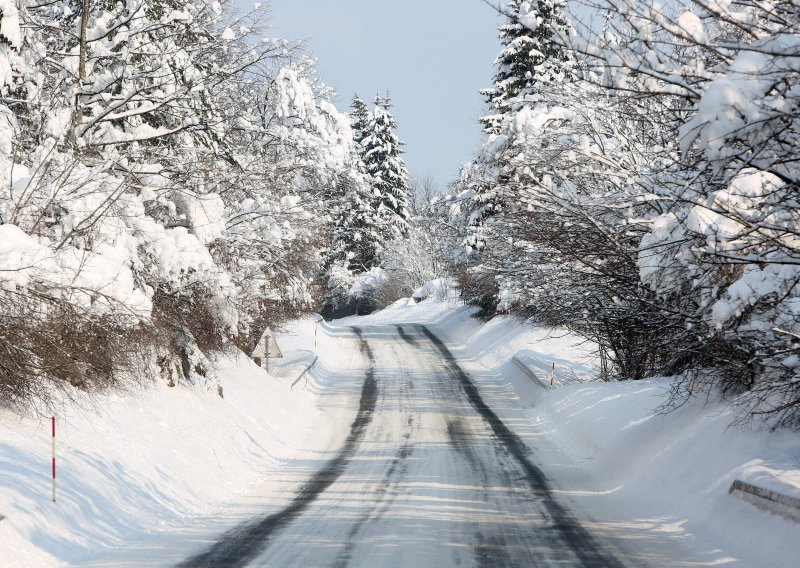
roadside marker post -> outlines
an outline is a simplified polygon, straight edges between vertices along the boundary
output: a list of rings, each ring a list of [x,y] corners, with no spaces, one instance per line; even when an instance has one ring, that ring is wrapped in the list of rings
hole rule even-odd
[[[550,385],[551,389],[554,385],[555,369],[555,363],[552,363],[552,368],[550,376]]]
[[[55,416],[52,416],[52,501],[56,503],[56,420]]]

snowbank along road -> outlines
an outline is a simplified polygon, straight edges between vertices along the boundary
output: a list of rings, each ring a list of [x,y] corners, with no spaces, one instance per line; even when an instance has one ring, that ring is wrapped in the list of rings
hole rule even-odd
[[[280,510],[273,511],[229,530],[214,543],[179,564],[180,568],[252,566],[296,567],[399,566],[483,566],[488,567],[537,566],[625,567],[609,536],[591,533],[555,498],[532,452],[482,397],[479,390],[445,344],[424,325],[405,325],[352,328],[368,366],[365,375],[341,388],[353,390],[348,394],[357,410],[343,445],[324,459],[307,461],[307,479]]]

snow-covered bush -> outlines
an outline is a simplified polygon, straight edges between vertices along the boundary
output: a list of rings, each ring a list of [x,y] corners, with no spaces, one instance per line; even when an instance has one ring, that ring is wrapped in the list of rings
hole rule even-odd
[[[322,315],[327,318],[337,318],[352,315],[362,315],[371,313],[387,305],[384,289],[387,279],[385,270],[375,267],[366,272],[358,273],[353,273],[342,263],[335,263],[330,266],[327,276],[327,291],[323,304]]]

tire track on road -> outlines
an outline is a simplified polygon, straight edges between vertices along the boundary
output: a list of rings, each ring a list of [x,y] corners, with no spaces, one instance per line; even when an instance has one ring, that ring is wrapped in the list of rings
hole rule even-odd
[[[178,564],[175,568],[239,568],[245,566],[264,552],[273,534],[287,526],[296,519],[326,490],[341,476],[354,455],[371,421],[378,397],[378,385],[375,376],[375,359],[372,350],[358,327],[352,327],[359,339],[361,352],[368,358],[369,366],[362,388],[357,416],[351,425],[349,434],[340,452],[300,488],[296,496],[283,510],[255,521],[245,523],[231,530],[205,551]]]
[[[477,388],[468,375],[460,366],[456,359],[443,342],[424,325],[417,325],[418,329],[434,344],[446,362],[450,371],[458,380],[470,404],[489,426],[497,439],[524,471],[527,483],[541,501],[551,518],[553,528],[577,558],[583,568],[624,568],[624,564],[614,556],[601,550],[596,539],[553,497],[547,478],[541,470],[531,462],[528,456],[529,450],[520,437],[511,431],[495,413],[483,400]]]
[[[345,568],[349,566],[357,543],[356,538],[367,524],[383,517],[390,509],[399,494],[397,487],[407,472],[408,466],[407,461],[414,452],[414,444],[411,438],[415,423],[413,415],[408,415],[404,425],[403,441],[398,447],[392,460],[388,465],[375,489],[375,503],[353,525],[347,536],[345,546],[332,568]],[[397,394],[394,403],[398,404],[400,412],[408,413],[404,406],[404,396]],[[381,410],[385,409],[387,396],[390,396],[391,388],[387,387],[382,390],[382,401]],[[394,387],[413,390],[413,384],[400,379]],[[393,349],[393,354],[396,358],[397,354]],[[407,398],[407,393],[403,393]]]

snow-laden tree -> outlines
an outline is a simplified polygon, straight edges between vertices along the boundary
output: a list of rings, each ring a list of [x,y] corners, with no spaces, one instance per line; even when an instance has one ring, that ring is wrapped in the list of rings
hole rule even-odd
[[[359,276],[366,274],[377,268],[382,249],[383,237],[380,231],[380,225],[374,222],[375,217],[371,190],[368,178],[359,168],[363,167],[356,153],[353,168],[350,173],[342,178],[337,188],[337,197],[330,201],[331,218],[329,247],[324,254],[323,273],[321,278],[325,288],[321,311],[327,317],[349,315],[356,312],[360,299],[353,289]],[[362,302],[362,309],[366,309],[367,302]]]
[[[662,317],[652,307],[653,293],[639,282],[637,262],[638,246],[652,208],[646,189],[631,183],[651,164],[647,149],[658,137],[646,113],[638,113],[587,80],[573,62],[570,75],[535,86],[535,95],[517,103],[497,124],[500,134],[491,134],[475,160],[464,168],[458,187],[473,195],[474,207],[468,220],[472,230],[466,241],[470,261],[462,276],[462,286],[469,302],[480,308],[488,316],[501,309],[551,325],[570,327],[599,344],[608,375],[636,379],[650,375],[664,362],[665,350],[660,347]]]
[[[592,3],[611,14],[605,31],[599,38],[586,31],[587,40],[575,45],[604,71],[604,86],[617,95],[633,94],[638,103],[662,108],[661,123],[675,141],[658,149],[654,163],[660,166],[648,179],[655,198],[665,205],[642,240],[638,262],[643,282],[670,306],[675,325],[694,329],[696,341],[682,346],[683,359],[679,368],[712,369],[708,372],[692,372],[681,385],[689,395],[709,382],[721,382],[728,393],[748,393],[738,399],[776,424],[800,426],[800,406],[797,311],[799,278],[797,237],[800,218],[797,201],[800,118],[797,89],[800,27],[800,11],[797,2],[691,3],[665,8],[627,1]]]
[[[365,103],[356,95],[353,99],[350,116],[354,153],[354,158],[350,163],[348,176],[341,180],[334,210],[332,255],[355,273],[366,272],[381,264],[381,255],[387,240],[404,234],[409,216],[409,201],[408,174],[401,157],[402,144],[393,132],[397,126],[389,110],[390,104],[387,99],[376,98],[374,110],[370,112]]]
[[[365,135],[360,144],[362,160],[370,180],[373,196],[373,207],[381,223],[381,231],[385,240],[406,235],[410,198],[408,183],[408,172],[402,157],[403,152],[402,148],[403,144],[396,135],[397,124],[391,112],[391,103],[389,99],[376,96],[374,103],[374,108],[370,114]]]
[[[332,202],[332,216],[331,229],[332,237],[329,258],[338,260],[352,272],[356,274],[369,271],[371,268],[379,265],[383,246],[383,239],[377,217],[373,208],[369,180],[363,173],[354,170],[352,174],[343,178],[340,186],[341,192],[338,199]]]
[[[21,195],[8,197],[15,209],[9,221],[31,232],[53,240],[59,249],[73,247],[92,255],[102,242],[97,233],[107,233],[107,239],[116,243],[119,232],[134,235],[127,256],[142,291],[149,287],[157,300],[160,293],[171,297],[199,287],[220,307],[230,301],[230,292],[221,293],[226,278],[210,265],[206,246],[224,230],[224,207],[218,195],[204,185],[209,176],[209,153],[221,159],[224,150],[218,142],[221,119],[218,102],[210,91],[271,52],[272,46],[251,48],[223,25],[219,6],[210,8],[203,2],[86,2],[89,12],[76,11],[70,1],[31,6],[24,12],[28,33],[21,53],[28,65],[16,79],[28,93],[28,106],[11,99],[19,124],[16,149],[31,174]],[[180,271],[164,262],[165,243],[181,232],[187,233],[181,247],[186,264]],[[228,309],[218,312],[219,333],[236,332]],[[145,209],[145,217],[128,209],[137,204]],[[138,263],[132,259],[144,255],[149,261]],[[42,213],[53,222],[41,223]],[[104,175],[108,180],[92,184]]]
[[[467,299],[489,316],[497,310],[511,312],[555,326],[566,326],[587,336],[599,345],[607,376],[641,379],[663,367],[674,353],[663,330],[665,319],[651,290],[640,282],[637,262],[640,240],[647,230],[647,221],[662,211],[645,184],[637,184],[642,173],[653,169],[652,147],[662,147],[670,142],[657,125],[657,117],[627,104],[594,84],[598,78],[568,51],[569,23],[558,11],[558,28],[546,35],[553,61],[536,63],[543,75],[527,74],[528,82],[495,118],[496,132],[491,134],[474,161],[463,168],[459,188],[473,195],[474,206],[469,219],[471,230],[466,242],[471,261],[461,277]],[[523,22],[535,29],[544,19],[531,17],[528,11],[511,16],[518,27],[529,29]]]
[[[453,252],[458,249],[456,243],[460,244],[461,236],[449,217],[449,207],[444,205],[446,198],[440,194],[433,179],[426,178],[422,180],[413,180],[410,187],[413,192],[413,215],[409,221],[409,229],[406,237],[391,240],[387,243],[382,267],[387,271],[388,284],[393,288],[386,293],[394,298],[409,297],[417,289],[429,281],[446,278],[451,276],[454,262]]]
[[[67,382],[88,387],[113,383],[136,360],[156,359],[171,382],[180,379],[217,384],[203,351],[220,348],[238,336],[242,346],[264,319],[280,318],[293,308],[310,309],[312,279],[319,269],[327,219],[315,212],[327,210],[337,185],[356,159],[347,116],[336,109],[315,82],[312,64],[294,56],[286,41],[257,41],[259,14],[230,19],[218,3],[128,0],[123,2],[62,2],[4,5],[0,59],[0,127],[3,133],[0,151],[0,314],[9,324],[0,329],[0,386],[12,401],[50,392],[48,385]]]
[[[485,219],[468,244],[480,251],[470,271],[473,302],[493,297],[501,309],[574,328],[598,340],[618,375],[635,379],[653,373],[686,373],[675,394],[682,396],[714,384],[775,424],[797,426],[800,404],[798,385],[797,321],[797,142],[798,138],[797,69],[798,8],[794,3],[690,3],[689,8],[623,1],[589,3],[609,14],[605,26],[580,28],[577,35],[563,31],[552,37],[575,54],[571,82],[535,86],[537,96],[520,101],[497,122],[497,131],[467,172],[461,188],[493,192],[494,200],[481,197],[473,213]]]
[[[351,159],[346,173],[337,185],[337,193],[332,201],[331,234],[331,242],[326,264],[337,263],[355,274],[366,272],[380,264],[380,257],[385,237],[382,230],[383,220],[380,215],[371,185],[371,178],[367,175],[363,159],[363,148],[362,143],[368,132],[370,112],[367,106],[356,94],[352,101],[352,109],[349,116],[353,142]]]
[[[324,280],[328,285],[321,313],[330,316],[340,316],[358,312],[368,312],[383,306],[387,298],[383,287],[387,283],[386,274],[381,269],[387,261],[389,246],[395,251],[403,247],[410,234],[409,222],[411,205],[407,171],[402,158],[402,144],[394,132],[397,125],[390,111],[390,101],[376,96],[374,109],[370,112],[365,104],[357,95],[353,97],[350,121],[356,156],[351,166],[350,175],[341,180],[336,198],[332,202],[331,244],[326,254]]]
[[[648,227],[647,222],[657,211],[646,189],[632,182],[648,167],[646,145],[639,138],[648,118],[631,114],[616,101],[586,83],[573,82],[550,92],[550,103],[517,112],[513,147],[504,148],[501,157],[519,165],[500,189],[516,199],[495,220],[496,240],[488,243],[481,256],[482,265],[497,277],[499,307],[553,325],[566,326],[589,337],[599,345],[610,374],[630,379],[644,378],[656,372],[673,353],[663,328],[665,320],[655,306],[654,294],[640,282],[637,261],[640,240]]]
[[[272,321],[310,307],[316,300],[313,280],[324,260],[320,253],[329,246],[328,237],[333,228],[331,221],[339,215],[342,195],[358,181],[358,155],[354,145],[348,119],[314,86],[316,79],[310,61],[302,60],[279,68],[272,82],[249,81],[235,85],[237,94],[231,99],[241,101],[230,110],[231,137],[237,144],[234,167],[221,163],[219,168],[230,173],[220,182],[225,186],[220,192],[230,211],[227,237],[214,245],[215,254],[231,271],[238,289],[241,308],[252,320],[244,329],[248,338],[260,335],[265,313]]]
[[[486,98],[491,112],[480,119],[487,133],[499,133],[503,115],[513,110],[525,100],[536,101],[540,87],[563,81],[571,69],[571,53],[557,38],[568,33],[570,27],[564,14],[564,2],[560,0],[510,0],[501,9],[507,21],[498,28],[502,49],[495,61],[494,86],[480,91]]]
[[[467,246],[476,251],[480,250],[492,236],[492,217],[507,207],[506,199],[514,200],[513,196],[501,196],[497,190],[513,175],[514,164],[497,158],[502,147],[515,147],[515,142],[507,140],[512,134],[514,116],[522,108],[549,104],[545,92],[552,86],[561,84],[572,77],[575,66],[571,52],[561,40],[571,29],[564,13],[563,3],[558,0],[539,0],[535,2],[512,0],[501,9],[507,21],[498,28],[502,48],[495,61],[495,74],[492,88],[481,90],[489,106],[489,113],[480,119],[488,138],[476,158],[461,170],[460,189],[474,194],[474,208],[470,217],[471,234],[467,238]]]
[[[368,106],[356,93],[352,99],[350,117],[354,140],[359,146],[366,136],[368,132],[370,113]]]
[[[500,219],[505,213],[519,207],[519,197],[511,188],[518,166],[525,165],[514,155],[522,147],[515,139],[518,135],[516,116],[522,110],[549,104],[542,91],[569,78],[572,66],[569,53],[559,41],[558,32],[568,28],[560,4],[547,1],[536,3],[513,0],[501,8],[506,21],[498,28],[502,49],[495,61],[494,86],[482,91],[489,105],[489,114],[480,120],[488,137],[474,159],[463,167],[457,185],[459,193],[471,195],[473,204],[468,218],[469,232],[464,243],[472,258],[473,266],[462,274],[462,286],[470,302],[481,307],[484,314],[493,313],[499,302],[496,275],[480,260],[487,246],[503,244],[507,238],[498,233]]]

